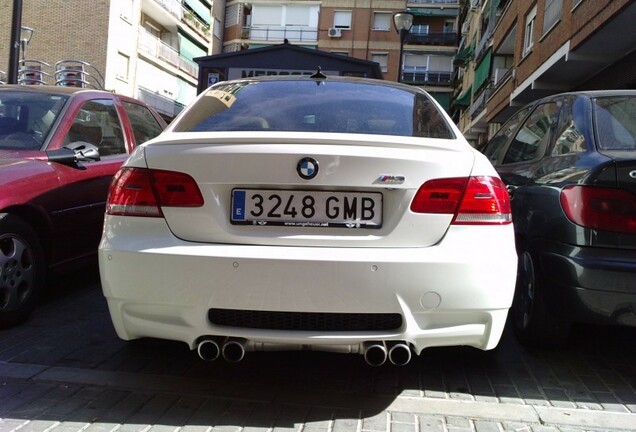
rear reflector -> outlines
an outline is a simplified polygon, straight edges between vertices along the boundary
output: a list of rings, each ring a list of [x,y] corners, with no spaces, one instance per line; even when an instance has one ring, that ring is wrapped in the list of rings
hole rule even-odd
[[[105,213],[112,215],[140,216],[145,217],[163,217],[162,207],[199,207],[203,205],[204,201],[198,186],[193,178],[186,174],[177,172],[136,168],[122,168],[116,175],[111,184]]]
[[[417,213],[454,214],[452,224],[459,225],[471,225],[508,224],[512,222],[509,197],[504,183],[498,177],[481,176],[473,177],[438,179],[428,181],[420,187],[411,204],[411,211]]]
[[[626,190],[611,188],[572,185],[564,188],[561,192],[560,199],[561,205],[568,218],[573,222],[584,227],[599,230],[626,233],[636,233],[636,195]]]

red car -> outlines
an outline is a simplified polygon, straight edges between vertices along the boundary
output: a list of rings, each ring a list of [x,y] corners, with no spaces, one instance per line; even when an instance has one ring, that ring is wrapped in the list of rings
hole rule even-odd
[[[47,275],[64,271],[95,255],[102,231],[105,203],[111,179],[135,146],[160,134],[167,124],[153,109],[137,100],[108,92],[80,88],[37,86],[1,85],[0,90],[0,328],[25,320],[33,309],[38,295],[45,285]]]

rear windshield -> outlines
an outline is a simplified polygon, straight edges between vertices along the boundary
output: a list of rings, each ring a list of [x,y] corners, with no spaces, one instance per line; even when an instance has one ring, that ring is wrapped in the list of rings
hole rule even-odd
[[[605,150],[636,150],[636,96],[618,96],[614,97],[604,97],[595,99],[594,114],[597,134],[598,138],[599,148]]]
[[[439,138],[454,138],[452,131],[432,101],[424,93],[415,93],[382,85],[360,83],[319,81],[308,80],[304,81],[283,81],[239,82],[217,85],[207,90],[204,96],[198,99],[186,115],[179,119],[173,131],[180,132],[235,131],[276,131],[374,134]]]
[[[25,150],[39,150],[49,134],[53,125],[69,96],[28,91],[1,91],[0,96],[0,149]]]

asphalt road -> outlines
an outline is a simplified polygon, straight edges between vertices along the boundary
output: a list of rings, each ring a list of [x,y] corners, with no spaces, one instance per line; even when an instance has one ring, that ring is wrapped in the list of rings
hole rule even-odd
[[[636,329],[577,327],[569,343],[559,350],[529,350],[521,347],[507,330],[497,350],[487,352],[465,347],[427,349],[404,368],[387,365],[375,368],[365,365],[362,356],[313,352],[247,353],[242,363],[203,362],[182,343],[158,340],[122,341],[114,334],[95,268],[89,268],[53,282],[51,290],[27,324],[0,331],[0,432],[141,431],[215,431],[230,432],[277,431],[320,432],[529,431],[636,430]]]

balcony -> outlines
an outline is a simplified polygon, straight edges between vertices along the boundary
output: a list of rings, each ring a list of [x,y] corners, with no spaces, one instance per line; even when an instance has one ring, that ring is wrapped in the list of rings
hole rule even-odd
[[[406,4],[416,4],[420,5],[424,4],[439,5],[459,5],[460,1],[458,0],[408,0]]]
[[[242,38],[257,41],[283,41],[286,39],[291,42],[317,42],[318,38],[318,32],[317,28],[297,26],[252,26],[243,28]]]
[[[210,34],[210,25],[202,21],[189,10],[184,7],[181,1],[177,0],[152,0],[179,21],[185,23],[190,28],[203,37],[208,38]]]
[[[441,86],[450,86],[452,82],[452,71],[429,71],[424,67],[408,66],[403,68],[401,79],[401,82],[418,85]]]
[[[180,55],[177,50],[154,36],[142,28],[139,33],[139,50],[157,59],[162,60],[196,78],[198,77],[198,65]]]
[[[437,32],[419,31],[415,25],[408,35],[405,42],[407,44],[439,45],[446,46],[456,46],[457,42],[457,36],[455,32]]]

